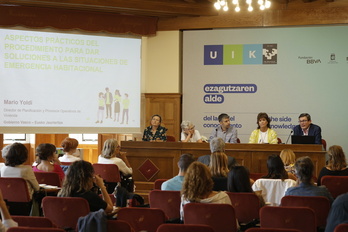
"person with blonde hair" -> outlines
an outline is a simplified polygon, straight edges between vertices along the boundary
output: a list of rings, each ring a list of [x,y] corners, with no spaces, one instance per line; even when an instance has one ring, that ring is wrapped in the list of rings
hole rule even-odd
[[[226,191],[227,189],[227,176],[229,171],[227,155],[223,152],[213,152],[210,157],[210,162],[209,166],[214,184],[213,190],[216,191]]]
[[[332,145],[329,149],[327,153],[328,155],[328,161],[326,166],[322,168],[322,169],[319,174],[317,185],[320,186],[321,184],[321,179],[322,177],[327,175],[334,176],[348,176],[348,171],[346,159],[342,147],[337,145]]]
[[[202,141],[201,135],[200,134],[198,130],[195,130],[195,126],[192,122],[185,120],[183,122],[182,120],[181,127],[182,130],[181,135],[181,141],[184,142],[197,142],[201,143]]]
[[[118,166],[120,172],[124,175],[131,175],[132,173],[132,169],[128,160],[125,152],[120,152],[120,147],[117,140],[113,139],[109,139],[104,142],[104,143],[102,151],[98,158],[98,163],[105,164],[114,164]]]
[[[295,174],[295,169],[294,164],[295,166],[296,157],[294,153],[291,149],[283,149],[280,154],[280,158],[281,158],[284,164],[284,167],[286,171],[291,173],[294,174]]]
[[[184,217],[183,212],[184,205],[191,202],[210,203],[231,204],[231,201],[228,195],[224,191],[219,192],[213,191],[214,184],[211,175],[211,173],[207,166],[197,161],[196,161],[191,164],[187,170],[184,180],[181,192],[182,196],[180,210],[181,220]]]
[[[76,153],[77,151],[77,147],[79,144],[77,139],[66,137],[61,143],[62,149],[63,147],[64,155],[61,157],[59,157],[59,161],[62,162],[73,162],[79,160],[81,160]]]

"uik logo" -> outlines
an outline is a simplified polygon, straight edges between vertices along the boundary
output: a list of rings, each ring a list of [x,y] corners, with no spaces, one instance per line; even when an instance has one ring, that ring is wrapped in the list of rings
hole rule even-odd
[[[247,44],[243,45],[204,45],[204,65],[226,65],[259,64],[277,64],[277,44]]]

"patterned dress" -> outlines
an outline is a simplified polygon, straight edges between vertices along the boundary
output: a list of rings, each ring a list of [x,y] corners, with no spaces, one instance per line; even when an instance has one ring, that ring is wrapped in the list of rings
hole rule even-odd
[[[167,140],[166,133],[167,129],[165,127],[159,126],[157,129],[155,134],[152,133],[152,126],[148,126],[144,131],[143,137],[142,140],[145,141],[153,141],[158,139],[161,140],[165,141]]]

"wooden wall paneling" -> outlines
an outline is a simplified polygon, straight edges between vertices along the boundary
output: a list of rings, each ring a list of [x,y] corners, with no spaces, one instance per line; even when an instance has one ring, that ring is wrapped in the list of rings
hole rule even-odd
[[[145,127],[149,126],[152,115],[157,114],[161,115],[163,124],[168,130],[166,135],[174,136],[177,142],[180,138],[180,134],[181,130],[180,128],[181,120],[181,94],[177,94],[175,93],[171,94],[157,93],[145,93],[145,114],[146,120]]]
[[[4,146],[3,141],[3,134],[0,134],[0,149],[1,151]],[[0,162],[4,162],[3,157],[2,159],[2,154],[0,157]]]
[[[251,162],[252,158],[252,152],[246,151],[241,151],[237,152],[233,151],[228,151],[227,149],[226,153],[227,155],[232,157],[236,159],[237,164],[247,167],[250,171],[251,170],[252,164]]]
[[[69,136],[69,134],[35,134],[35,147],[42,143],[50,143],[56,146],[57,147],[61,147],[61,143],[65,138]]]
[[[254,152],[255,154],[253,157],[251,166],[250,171],[250,173],[268,173],[267,165],[267,161],[270,154],[270,152],[266,152],[258,151],[259,152]],[[280,152],[274,152],[274,154],[280,154]]]
[[[99,156],[98,149],[98,144],[79,144],[78,148],[84,149],[83,150],[83,159],[86,161],[93,163],[97,163],[98,159],[98,154]]]

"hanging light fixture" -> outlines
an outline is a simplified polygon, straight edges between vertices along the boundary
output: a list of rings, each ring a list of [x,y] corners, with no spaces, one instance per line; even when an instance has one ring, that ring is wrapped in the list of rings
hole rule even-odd
[[[214,7],[218,10],[223,9],[224,11],[228,11],[228,4],[227,0],[216,0],[215,4],[214,2]],[[271,4],[270,0],[259,0],[256,2],[258,2],[260,10],[264,10],[270,8]],[[231,3],[236,7],[234,8],[236,12],[239,12],[241,9],[239,5],[239,0],[231,0]],[[252,6],[253,0],[246,0],[246,3],[248,6],[247,10],[250,12],[253,11],[253,7]]]

